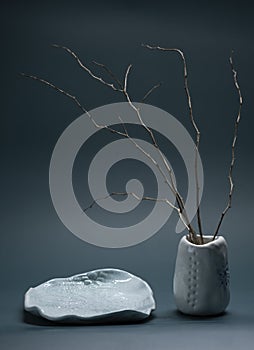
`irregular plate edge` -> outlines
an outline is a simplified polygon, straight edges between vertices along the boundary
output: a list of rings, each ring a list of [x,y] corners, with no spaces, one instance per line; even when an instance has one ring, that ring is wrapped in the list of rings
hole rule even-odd
[[[140,320],[150,317],[151,313],[156,307],[156,303],[153,294],[153,292],[149,284],[140,277],[129,272],[124,270],[113,268],[101,268],[65,277],[55,278],[51,279],[39,284],[35,287],[30,287],[27,291],[24,296],[24,309],[27,311],[40,316],[51,321],[56,321],[63,322],[68,320],[71,321],[82,321],[93,322],[100,321],[100,319],[104,319],[117,318],[118,315],[120,319],[129,319],[128,313],[129,314],[136,317],[133,318],[136,320]],[[135,279],[139,280],[146,288],[148,292],[148,296],[151,302],[151,305],[148,312],[143,312],[135,310],[127,309],[120,310],[113,312],[100,314],[95,316],[88,317],[82,316],[78,316],[74,314],[68,314],[61,316],[52,317],[45,313],[42,308],[37,305],[29,305],[29,296],[33,289],[48,283],[61,279],[65,279],[78,277],[90,273],[94,273],[103,272],[105,271],[115,271],[126,274]],[[124,313],[126,316],[122,317]]]

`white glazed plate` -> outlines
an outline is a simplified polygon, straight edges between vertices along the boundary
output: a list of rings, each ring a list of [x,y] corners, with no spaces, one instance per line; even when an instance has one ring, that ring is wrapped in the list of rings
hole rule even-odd
[[[109,268],[92,271],[66,278],[59,278],[53,279],[28,290],[25,295],[24,309],[36,315],[39,315],[49,320],[67,322],[76,322],[81,321],[85,323],[112,322],[123,322],[138,321],[147,318],[155,308],[155,303],[152,290],[148,284],[140,278],[123,270]]]

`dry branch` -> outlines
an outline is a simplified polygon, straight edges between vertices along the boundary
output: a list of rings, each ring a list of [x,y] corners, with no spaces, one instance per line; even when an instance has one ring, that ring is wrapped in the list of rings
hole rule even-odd
[[[188,230],[189,230],[188,224],[186,224],[180,212],[180,209],[175,206],[166,198],[156,198],[148,196],[144,196],[142,197],[138,196],[135,192],[111,192],[111,193],[103,197],[95,199],[90,205],[83,210],[85,212],[90,209],[96,204],[103,200],[105,200],[114,196],[125,196],[129,195],[141,202],[142,201],[149,201],[165,203],[178,212],[179,215],[183,223]]]
[[[160,150],[151,129],[147,127],[142,118],[139,110],[133,103],[130,98],[129,94],[127,90],[128,78],[132,65],[129,65],[125,73],[123,87],[122,89],[116,88],[115,85],[107,82],[100,77],[94,74],[80,59],[72,50],[67,47],[55,44],[51,46],[62,49],[71,55],[77,62],[80,67],[87,72],[90,76],[98,81],[104,85],[116,91],[123,93],[127,101],[136,114],[140,123],[145,129],[149,134],[153,144],[158,151],[162,160],[168,171],[170,176],[170,180],[172,184],[172,188],[174,188],[174,195],[182,202],[181,205],[184,206],[183,201],[179,193],[177,193],[176,186],[173,178],[172,171],[166,159]],[[115,75],[103,64],[95,62],[96,64],[101,66],[105,70],[112,76],[116,79]],[[123,85],[119,82],[121,86]]]
[[[241,118],[241,112],[243,101],[241,90],[239,85],[237,76],[237,72],[234,67],[233,59],[232,54],[233,56],[233,51],[229,59],[235,87],[237,91],[239,99],[239,107],[237,117],[235,121],[234,128],[234,132],[231,150],[231,161],[228,174],[229,184],[230,188],[229,189],[228,202],[224,210],[221,215],[220,219],[214,234],[213,239],[215,239],[218,234],[223,220],[226,214],[231,207],[232,201],[232,197],[234,189],[233,176],[232,178],[234,163],[235,165],[235,149],[237,141],[238,133],[238,128]]]
[[[80,102],[77,97],[56,86],[56,85],[46,80],[33,75],[31,75],[24,73],[20,74],[24,77],[30,78],[37,81],[42,83],[64,95],[69,98],[72,99],[75,104],[81,109],[83,113],[86,113],[93,124],[96,128],[101,129],[106,129],[113,133],[126,137],[126,135],[125,134],[106,125],[101,125],[96,122],[89,112]]]
[[[105,64],[97,62],[98,61],[92,61],[93,63],[94,64],[102,68],[115,82],[118,86],[122,93],[123,90],[123,86],[121,82],[118,78]],[[154,91],[162,85],[162,82],[160,82],[156,84],[151,88],[149,89],[141,100],[141,103],[144,103],[145,101],[153,92]]]
[[[182,197],[178,191],[175,184],[173,175],[172,170],[169,165],[166,158],[161,151],[155,139],[154,135],[152,131],[145,123],[142,118],[139,110],[133,103],[131,99],[127,90],[128,80],[129,75],[132,65],[128,65],[124,78],[123,88],[118,88],[113,84],[107,82],[100,77],[93,73],[86,65],[82,63],[80,59],[72,50],[67,47],[59,45],[53,45],[53,47],[60,48],[70,54],[77,62],[80,67],[87,72],[90,76],[104,85],[114,90],[123,93],[127,101],[131,107],[135,112],[142,127],[146,130],[150,137],[154,146],[157,150],[159,155],[163,162],[169,174],[172,191],[176,199],[181,214],[185,219],[188,224],[188,229],[194,241],[196,235],[194,230],[189,221],[186,211],[184,207],[184,202]],[[103,64],[98,64],[112,76],[116,82],[116,76]]]
[[[190,119],[196,134],[196,138],[195,161],[195,171],[196,193],[197,216],[199,231],[199,232],[202,245],[203,243],[203,234],[201,218],[199,200],[200,202],[200,192],[198,176],[198,154],[199,150],[200,138],[201,135],[198,127],[195,121],[193,113],[192,101],[189,88],[188,81],[188,76],[187,65],[184,53],[179,49],[175,48],[166,48],[158,46],[153,46],[145,44],[141,45],[151,50],[172,51],[177,52],[180,56],[182,60],[183,64],[184,78],[184,86],[186,94],[188,104]]]
[[[119,87],[119,88],[122,92],[123,88],[122,83],[120,81],[110,69],[104,64],[100,63],[96,61],[92,61],[93,63],[94,64],[104,69],[109,76],[114,80]]]
[[[141,102],[142,103],[146,102],[145,101],[154,91],[155,90],[161,86],[162,84],[162,82],[159,82],[159,83],[155,85],[150,89],[149,89],[142,99]]]
[[[139,196],[134,192],[112,192],[107,195],[103,197],[95,199],[90,205],[83,210],[84,212],[93,207],[94,205],[103,200],[105,200],[114,196],[127,196],[129,195],[139,201],[149,201],[166,203],[168,205],[172,208],[178,211],[179,209],[171,203],[168,199],[164,198],[163,199],[146,196],[141,197]]]
[[[76,54],[68,47],[54,44],[53,47],[62,49],[72,56],[77,62],[81,69],[87,73],[94,79],[114,91],[122,93],[129,104],[136,114],[140,124],[147,132],[152,142],[168,173],[169,179],[157,161],[130,136],[125,125],[119,115],[119,119],[124,128],[124,133],[109,126],[98,124],[86,108],[80,102],[77,97],[69,93],[50,82],[44,79],[38,78],[37,76],[21,73],[22,76],[27,77],[40,82],[57,91],[69,98],[87,115],[95,127],[99,129],[105,129],[113,133],[130,140],[136,148],[140,150],[157,168],[164,180],[175,197],[177,205],[177,207],[167,199],[160,199],[146,196],[140,197],[133,192],[113,192],[102,198],[96,199],[93,202],[85,211],[92,207],[95,203],[113,196],[120,195],[130,195],[139,201],[147,200],[165,203],[178,212],[179,216],[189,233],[188,237],[194,244],[204,244],[199,202],[200,200],[200,194],[198,174],[198,156],[200,141],[200,132],[193,115],[192,101],[188,81],[188,76],[187,65],[184,53],[179,48],[166,48],[158,46],[142,45],[150,50],[172,51],[177,52],[181,57],[183,64],[184,87],[187,99],[190,118],[191,122],[196,134],[195,151],[195,170],[196,192],[197,217],[200,239],[190,223],[185,208],[183,199],[178,191],[172,171],[167,160],[158,145],[152,130],[145,123],[140,113],[140,109],[132,101],[128,92],[128,80],[132,65],[128,66],[125,72],[123,84],[113,72],[104,64],[93,61],[93,64],[103,69],[113,81],[113,83],[107,81],[96,74],[84,64]],[[235,162],[235,151],[238,135],[238,128],[241,118],[241,112],[243,100],[237,77],[237,73],[234,67],[232,55],[229,57],[235,87],[238,93],[239,99],[239,107],[237,117],[235,121],[233,138],[231,150],[231,160],[228,177],[229,181],[229,192],[227,205],[222,213],[218,224],[214,234],[213,239],[217,236],[223,220],[226,214],[231,207],[234,184],[232,175]],[[155,85],[146,93],[141,101],[143,103],[150,95],[154,91],[161,86],[161,82]]]
[[[38,81],[50,87],[59,92],[67,97],[71,98],[75,103],[83,112],[87,114],[89,118],[95,127],[99,129],[106,129],[113,133],[117,134],[118,135],[129,139],[135,146],[137,148],[157,167],[162,176],[164,180],[168,185],[171,190],[171,186],[170,183],[167,178],[166,175],[156,160],[147,152],[132,138],[130,136],[120,116],[119,119],[121,123],[124,127],[125,132],[124,133],[122,132],[105,125],[98,124],[91,115],[80,102],[77,98],[77,97],[56,86],[56,85],[44,79],[40,78],[36,76],[23,73],[20,74],[23,76]]]
[[[161,174],[165,182],[166,182],[170,188],[171,186],[165,174],[161,168],[156,160],[138,144],[135,140],[131,138],[120,116],[119,119],[124,127],[125,132],[124,133],[114,129],[106,125],[101,125],[97,123],[91,115],[86,109],[80,102],[77,97],[56,86],[56,85],[44,79],[40,78],[36,76],[23,73],[20,74],[24,77],[30,78],[39,82],[51,88],[69,98],[73,100],[76,105],[85,113],[86,113],[93,124],[96,128],[101,129],[106,129],[111,132],[118,135],[126,138],[130,140],[135,146],[137,148],[155,165]],[[186,224],[186,221],[185,217],[180,210],[176,207],[167,199],[167,203],[174,209],[178,211],[180,218],[185,226],[189,231],[188,224],[188,220]],[[110,195],[106,197],[108,198],[110,196]]]
[[[70,54],[77,62],[79,66],[89,74],[92,78],[96,80],[115,91],[121,91],[121,89],[117,88],[114,84],[110,83],[107,82],[100,77],[94,74],[87,66],[83,64],[77,55],[70,49],[68,47],[55,44],[53,44],[52,47],[59,48],[64,50]]]

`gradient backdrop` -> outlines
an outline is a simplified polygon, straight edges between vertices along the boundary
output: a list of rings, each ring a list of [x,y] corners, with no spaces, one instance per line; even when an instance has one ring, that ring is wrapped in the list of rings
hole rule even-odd
[[[101,349],[202,349],[250,349],[254,340],[254,293],[253,254],[254,239],[253,228],[253,178],[254,174],[253,155],[253,114],[254,10],[251,2],[189,1],[128,1],[1,1],[1,95],[2,99],[1,172],[2,178],[0,266],[1,283],[0,349]],[[147,90],[158,81],[163,81],[163,86],[152,94],[148,102],[163,109],[177,117],[193,135],[183,87],[182,66],[178,56],[173,53],[151,52],[141,47],[141,43],[147,43],[178,47],[184,50],[187,58],[194,113],[202,134],[201,151],[205,176],[205,189],[201,207],[206,233],[213,231],[226,202],[228,193],[227,173],[231,156],[230,152],[234,120],[239,106],[228,59],[231,49],[235,50],[235,60],[244,99],[234,174],[236,186],[232,209],[225,219],[221,232],[227,239],[229,246],[232,297],[228,311],[223,317],[203,319],[185,317],[176,313],[172,295],[172,279],[178,242],[181,236],[175,233],[176,215],[152,238],[137,246],[121,249],[103,249],[81,241],[65,228],[57,216],[51,201],[48,184],[49,163],[55,143],[65,128],[82,113],[71,101],[34,81],[21,78],[18,72],[27,72],[47,79],[79,97],[88,110],[110,103],[123,101],[123,97],[104,87],[81,71],[73,59],[64,52],[50,47],[53,42],[72,47],[88,64],[93,60],[105,63],[122,78],[127,65],[131,62],[134,66],[130,77],[129,90],[134,101],[139,101]],[[149,282],[154,290],[157,306],[154,316],[149,322],[137,325],[76,327],[54,327],[49,323],[37,320],[23,313],[23,295],[27,289],[53,277],[66,276],[101,267],[115,267],[124,269],[140,276]],[[81,202],[90,204],[86,181],[87,160],[112,136],[104,133],[83,147],[74,170],[74,184]],[[125,225],[137,221],[149,208],[141,205],[137,214],[125,217],[110,217],[95,207],[91,214],[109,225]],[[107,175],[110,190],[123,190],[123,173],[128,180],[127,175],[133,164],[124,162]],[[168,153],[184,192],[186,188],[186,174],[179,158],[169,146]],[[152,174],[147,177],[143,168],[135,163],[139,178],[144,179],[148,194],[157,193]]]

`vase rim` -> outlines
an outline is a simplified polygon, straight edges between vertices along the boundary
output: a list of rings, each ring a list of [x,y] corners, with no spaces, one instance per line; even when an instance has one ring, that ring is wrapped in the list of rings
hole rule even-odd
[[[184,242],[191,246],[198,248],[203,248],[208,247],[212,245],[216,242],[216,243],[225,242],[225,238],[224,237],[220,235],[215,238],[214,240],[209,240],[212,239],[213,237],[213,235],[203,235],[203,238],[208,239],[208,241],[206,243],[202,244],[195,244],[191,242],[187,239],[187,236],[183,236],[182,239]],[[200,235],[197,236],[200,237]]]

